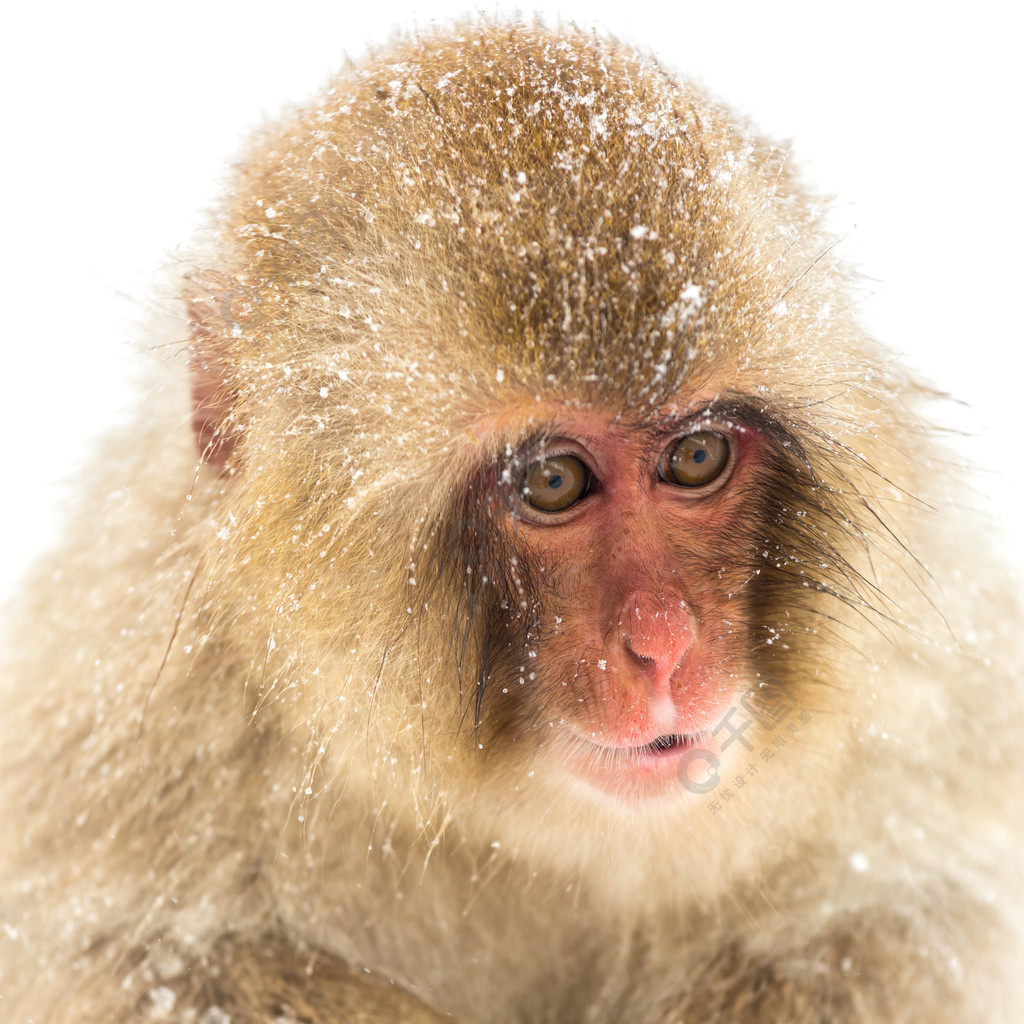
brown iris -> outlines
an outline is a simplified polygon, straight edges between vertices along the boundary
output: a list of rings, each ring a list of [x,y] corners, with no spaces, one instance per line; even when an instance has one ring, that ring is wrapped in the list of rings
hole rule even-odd
[[[522,493],[528,504],[539,511],[550,513],[563,511],[578,502],[587,492],[588,470],[580,459],[570,455],[557,455],[538,460],[527,467],[523,480]]]
[[[662,457],[659,468],[661,475],[667,482],[689,488],[698,488],[708,485],[721,475],[729,461],[729,444],[725,437],[712,431],[699,431],[681,438],[670,447]]]

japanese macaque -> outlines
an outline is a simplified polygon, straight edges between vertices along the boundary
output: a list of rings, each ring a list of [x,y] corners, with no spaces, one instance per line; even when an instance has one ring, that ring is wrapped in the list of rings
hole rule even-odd
[[[1019,1022],[1021,965],[1020,616],[981,527],[963,522],[961,470],[927,425],[935,395],[909,378],[857,325],[850,279],[786,155],[717,103],[634,52],[590,34],[518,24],[404,39],[344,71],[315,102],[257,136],[184,278],[179,343],[151,339],[159,365],[136,422],[102,452],[62,549],[35,573],[8,636],[0,737],[0,1018],[20,1024],[429,1022],[453,1019],[476,1024],[758,1024]]]

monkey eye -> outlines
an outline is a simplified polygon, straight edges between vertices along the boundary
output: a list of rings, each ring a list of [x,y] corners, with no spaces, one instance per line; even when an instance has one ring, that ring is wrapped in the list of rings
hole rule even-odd
[[[730,448],[729,443],[723,435],[712,431],[697,431],[674,442],[663,454],[659,463],[659,474],[666,482],[688,488],[698,488],[708,485],[721,475],[729,462]]]
[[[521,493],[526,502],[535,509],[547,513],[561,512],[575,504],[587,494],[590,476],[588,469],[580,459],[570,455],[556,455],[533,462],[526,468],[523,478]]]

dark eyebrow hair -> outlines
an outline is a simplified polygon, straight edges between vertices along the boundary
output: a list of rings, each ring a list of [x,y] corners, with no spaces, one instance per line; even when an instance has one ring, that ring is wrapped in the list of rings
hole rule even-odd
[[[653,440],[662,439],[666,441],[698,428],[704,421],[736,421],[738,425],[758,432],[767,439],[787,448],[800,448],[796,435],[777,411],[762,398],[740,392],[732,393],[727,392],[717,396],[703,406],[683,414],[637,419],[626,416],[617,421],[621,428],[647,434]],[[540,448],[563,434],[555,416],[545,425],[531,424],[528,430],[521,432],[511,431],[496,439],[495,457],[498,462],[509,458],[505,448],[512,449],[512,459],[522,458],[533,449]],[[593,440],[590,434],[574,434],[573,437],[583,441]]]
[[[734,421],[746,428],[755,430],[767,438],[787,445],[795,443],[795,435],[777,411],[763,399],[743,393],[722,393],[703,406],[683,414],[667,416],[649,422],[639,427],[650,432],[653,437],[671,438],[699,426],[706,421]]]

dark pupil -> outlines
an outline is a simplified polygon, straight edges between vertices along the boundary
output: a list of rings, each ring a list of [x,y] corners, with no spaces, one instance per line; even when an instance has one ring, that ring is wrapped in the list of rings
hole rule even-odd
[[[549,477],[548,482],[549,486],[556,489],[562,485],[562,476],[558,474],[554,474]]]
[[[706,460],[707,456],[707,452],[703,449],[697,449],[693,455],[693,461],[699,464]]]

